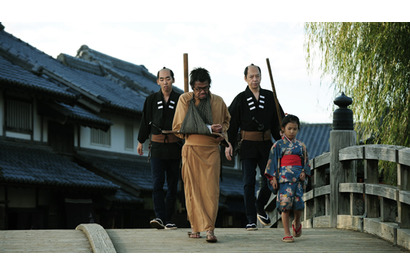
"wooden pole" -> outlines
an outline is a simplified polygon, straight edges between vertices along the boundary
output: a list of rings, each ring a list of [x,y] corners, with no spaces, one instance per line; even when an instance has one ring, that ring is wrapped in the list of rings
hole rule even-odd
[[[184,91],[185,93],[189,92],[188,79],[188,54],[186,53],[183,54],[184,71]]]
[[[277,115],[279,123],[280,128],[282,124],[281,120],[281,116],[280,112],[279,103],[278,101],[275,87],[271,70],[270,61],[269,63],[269,58],[266,58],[266,60],[268,68],[270,79],[272,87],[272,90],[275,102]]]
[[[336,228],[338,223],[337,215],[347,213],[342,209],[345,209],[347,203],[339,191],[339,184],[345,182],[350,182],[355,181],[356,170],[353,162],[347,163],[342,163],[339,159],[339,151],[340,149],[356,145],[356,132],[352,130],[332,130],[330,133],[330,149],[329,147],[330,155],[330,195],[329,215],[330,217],[330,227]]]

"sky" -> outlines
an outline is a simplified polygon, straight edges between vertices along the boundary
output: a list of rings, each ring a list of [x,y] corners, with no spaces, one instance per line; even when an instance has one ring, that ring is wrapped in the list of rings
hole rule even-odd
[[[175,86],[184,89],[184,78],[183,55],[188,54],[188,71],[196,67],[206,68],[210,73],[212,81],[211,92],[222,96],[228,106],[237,94],[246,88],[243,71],[251,63],[260,66],[262,73],[261,88],[272,90],[267,63],[268,58],[279,102],[286,113],[297,115],[301,121],[309,123],[331,123],[335,106],[332,102],[340,93],[332,88],[330,78],[322,79],[318,69],[319,60],[315,60],[316,69],[307,71],[304,26],[305,21],[323,21],[337,19],[367,19],[360,10],[360,6],[356,9],[349,9],[350,4],[358,6],[357,2],[348,0],[342,5],[330,9],[328,2],[319,0],[309,1],[309,5],[304,1],[297,0],[288,5],[274,1],[256,0],[219,1],[209,0],[200,6],[200,2],[181,0],[131,1],[127,0],[107,1],[63,1],[22,1],[14,0],[2,5],[0,19],[6,31],[55,58],[61,53],[75,56],[81,45],[86,45],[95,50],[137,65],[143,65],[154,75],[164,66],[172,69],[175,75]],[[399,9],[395,9],[395,18],[408,17],[401,14]],[[377,0],[371,1],[372,7],[378,4]],[[349,16],[343,14],[345,9],[349,12]],[[389,20],[389,13],[384,14]]]

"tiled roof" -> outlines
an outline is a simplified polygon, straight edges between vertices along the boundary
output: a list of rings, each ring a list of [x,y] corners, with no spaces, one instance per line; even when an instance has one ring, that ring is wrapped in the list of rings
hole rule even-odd
[[[35,74],[17,65],[15,65],[0,55],[0,82],[4,82],[12,84],[30,88],[36,91],[47,92],[50,96],[67,98],[68,99],[73,100],[77,97],[65,89],[47,80],[42,77]],[[2,43],[0,40],[0,44]]]
[[[326,152],[329,152],[330,148],[330,141],[329,143],[330,136],[330,132],[332,129],[332,124],[301,124],[301,128],[297,135],[297,139],[305,143],[308,151],[309,159],[312,159]]]
[[[156,82],[156,76],[148,71],[144,65],[136,65],[129,62],[118,59],[92,49],[85,45],[82,45],[78,51],[77,56],[79,58],[93,62],[100,65],[104,68],[110,71],[119,78],[128,80],[135,83],[148,95],[153,91],[155,92],[159,90],[159,87]],[[177,87],[173,87],[176,92],[183,93],[183,91]]]
[[[105,195],[105,198],[110,201],[115,203],[128,204],[139,204],[143,203],[144,200],[142,198],[138,198],[133,195],[128,193],[125,191],[121,189],[118,189],[115,194],[113,194]]]
[[[28,69],[30,64],[25,64],[19,59],[12,55],[7,55],[8,50],[4,50],[8,40],[1,38],[3,34],[3,38],[9,36],[0,31],[0,83],[1,82],[9,83],[13,85],[30,88],[30,90],[40,95],[49,94],[47,95],[57,101],[61,101],[73,103],[77,98],[78,93],[75,93],[67,87],[63,85],[59,86],[44,75],[39,75],[37,71],[36,74],[32,71],[41,70],[37,65],[37,69]],[[65,116],[77,121],[80,125],[99,128],[106,130],[112,124],[110,121],[100,117],[78,106],[72,106],[61,102],[59,103],[50,103],[49,107],[61,113]],[[9,61],[9,59],[23,65],[23,67],[16,65]],[[48,113],[47,108],[43,109],[39,108],[39,112]],[[61,65],[60,63],[54,60],[55,63]],[[6,57],[1,56],[1,54],[5,54]],[[24,44],[21,40],[19,44]],[[28,44],[26,48],[30,48]],[[9,40],[13,40],[11,37]]]
[[[93,65],[86,64],[87,70],[79,70],[77,65],[75,69],[57,60],[6,32],[0,30],[0,54],[10,56],[17,60],[16,63],[24,63],[26,67],[30,70],[34,68],[39,75],[44,74],[73,88],[82,93],[83,96],[101,100],[106,107],[134,112],[141,112],[146,95],[143,91],[139,92],[128,87],[120,85],[116,82],[100,74],[95,74]],[[150,92],[155,92],[160,88],[158,86]],[[76,62],[82,64],[85,62]],[[75,64],[71,61],[71,65]]]
[[[80,152],[78,152],[78,156],[81,157],[82,161],[85,161],[91,165],[95,168],[100,170],[118,179],[119,180],[127,183],[135,189],[140,190],[152,190],[152,183],[150,166],[148,162],[137,160],[138,156],[135,156],[135,160],[128,158],[127,159],[119,157],[104,157],[98,153],[96,154],[91,154]]]
[[[95,168],[99,169],[134,187],[136,189],[149,191],[153,190],[150,164],[146,161],[143,161],[136,156],[135,160],[116,158],[111,158],[83,153],[79,153],[82,159],[91,164]],[[223,171],[223,179],[220,183],[221,196],[242,196],[243,192],[243,187],[241,179],[241,171]]]
[[[83,120],[87,120],[97,122],[103,124],[111,125],[112,124],[110,120],[102,118],[78,106],[72,106],[62,103],[57,103],[61,108],[62,112],[66,114],[67,116]]]
[[[97,75],[102,76],[105,74],[103,68],[98,64],[94,62],[91,62],[87,60],[73,57],[69,55],[65,54],[60,54],[57,58],[59,61],[72,68],[78,69],[82,71],[83,71]]]
[[[88,91],[99,99],[103,100],[105,105],[113,108],[130,110],[134,112],[141,112],[143,108],[143,104],[147,94],[142,94],[124,85],[120,85],[115,79],[110,79],[109,75],[104,77],[100,74],[96,74],[89,72],[92,70],[85,70],[83,66],[87,69],[91,68],[89,62],[85,60],[77,59],[76,62],[71,62],[67,63],[67,60],[73,60],[73,57],[66,55],[60,55],[58,59],[69,66],[64,66],[79,74],[76,77],[70,76],[63,77],[68,80],[73,84]],[[152,90],[152,93],[158,90]]]
[[[65,121],[73,121],[78,124],[87,127],[97,128],[102,130],[107,131],[112,124],[110,120],[102,118],[96,114],[92,113],[77,105],[73,106],[63,103],[55,102],[50,102],[46,103],[41,103],[42,108],[39,108],[39,114],[40,114],[52,117],[63,116]]]
[[[40,144],[24,143],[19,143],[10,141],[0,140],[0,181],[8,183],[21,184],[49,185],[63,187],[75,187],[99,189],[110,191],[114,191],[120,187],[80,166],[66,157],[53,153],[49,147]]]
[[[133,82],[138,85],[141,90],[146,96],[150,94],[154,91],[158,91],[159,87],[156,82],[156,77],[151,73],[142,65],[136,65],[110,56],[92,49],[85,45],[82,45],[78,51],[76,59],[81,60],[86,60],[93,64],[97,64],[107,71],[105,72],[109,73],[111,72],[115,77],[124,81],[128,81]]]

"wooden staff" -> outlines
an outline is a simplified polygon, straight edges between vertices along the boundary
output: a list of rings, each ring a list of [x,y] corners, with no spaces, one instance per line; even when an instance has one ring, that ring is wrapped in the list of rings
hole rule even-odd
[[[183,54],[184,71],[184,91],[185,93],[189,92],[188,83],[188,54],[186,53]]]
[[[277,115],[279,123],[279,127],[281,127],[282,123],[281,121],[281,117],[279,103],[278,101],[275,87],[271,70],[270,61],[269,63],[269,58],[266,58],[267,64],[268,69],[271,83],[272,87],[272,90],[275,102]]]

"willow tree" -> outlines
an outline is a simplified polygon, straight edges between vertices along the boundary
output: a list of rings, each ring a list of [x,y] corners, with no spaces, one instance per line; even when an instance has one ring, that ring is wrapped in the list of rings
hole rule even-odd
[[[401,145],[410,147],[409,131],[410,103],[409,91],[410,81],[410,23],[322,23],[305,23],[305,39],[307,51],[306,57],[308,68],[312,70],[318,65],[323,77],[330,77],[336,92],[342,92],[353,98],[352,108],[354,115],[356,131],[365,137],[372,137],[373,143]],[[313,62],[319,56],[319,65]]]

